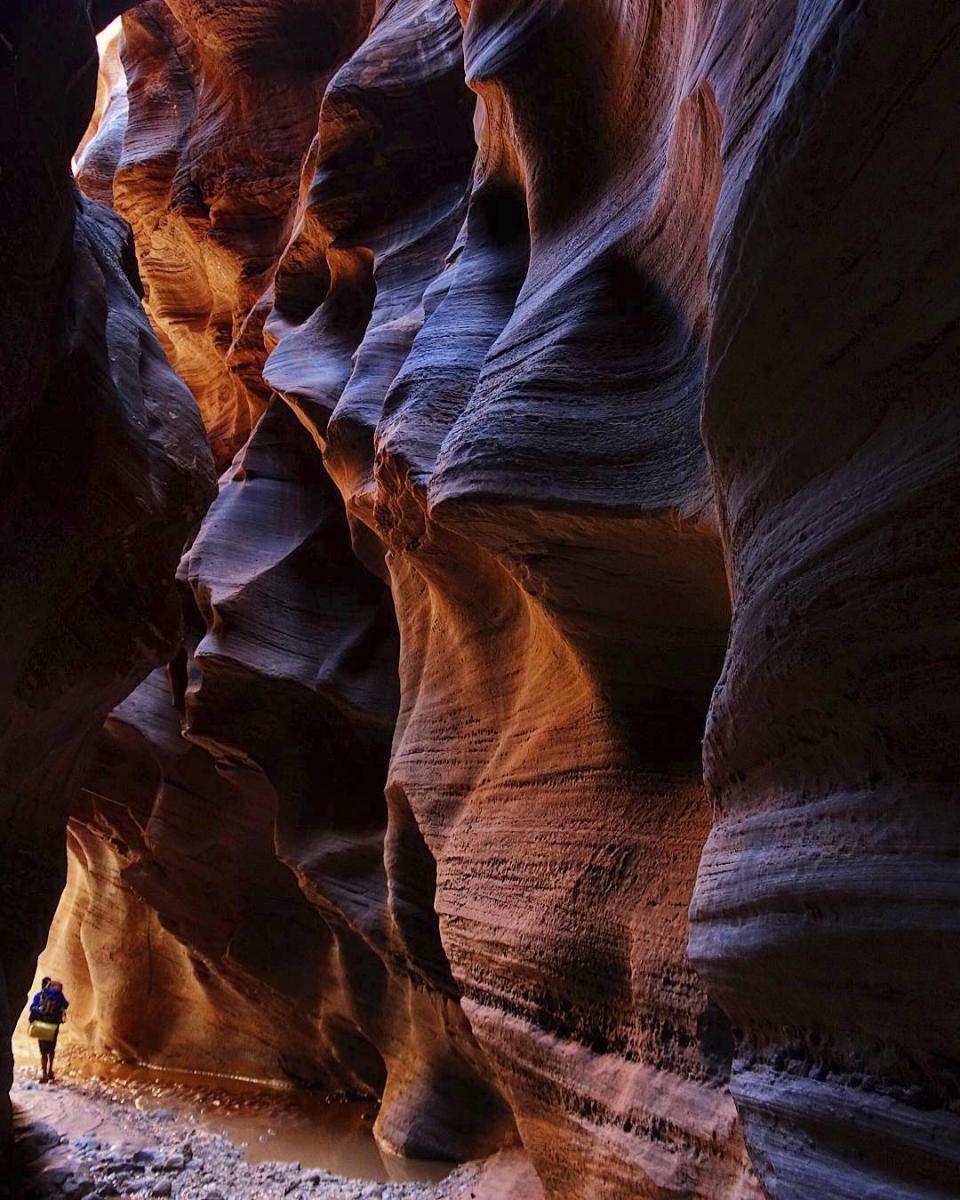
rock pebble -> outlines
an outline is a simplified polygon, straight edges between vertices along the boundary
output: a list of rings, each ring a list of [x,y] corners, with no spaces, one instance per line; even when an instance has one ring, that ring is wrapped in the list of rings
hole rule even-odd
[[[26,1078],[15,1083],[15,1098],[25,1110],[28,1119],[17,1140],[21,1177],[12,1192],[0,1187],[0,1200],[79,1200],[88,1196],[96,1200],[155,1198],[174,1200],[400,1200],[445,1200],[462,1194],[447,1183],[381,1182],[338,1176],[317,1167],[305,1167],[299,1162],[247,1162],[243,1149],[218,1132],[199,1127],[194,1120],[166,1109],[155,1112],[136,1107],[116,1085],[105,1085],[96,1079],[68,1080],[38,1091]],[[64,1112],[70,1112],[71,1089],[81,1093],[87,1105],[93,1097],[100,1120],[85,1132],[65,1134],[45,1120],[30,1120],[30,1106],[59,1098]]]

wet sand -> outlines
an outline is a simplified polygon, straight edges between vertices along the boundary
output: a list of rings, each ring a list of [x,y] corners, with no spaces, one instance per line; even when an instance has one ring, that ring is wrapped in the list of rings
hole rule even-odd
[[[374,1101],[330,1101],[317,1094],[293,1088],[273,1087],[255,1082],[129,1065],[90,1061],[80,1068],[70,1067],[69,1079],[98,1079],[107,1095],[130,1098],[135,1107],[143,1112],[169,1111],[203,1129],[221,1133],[242,1150],[247,1161],[299,1161],[303,1166],[370,1181],[438,1182],[450,1172],[451,1164],[410,1160],[381,1151],[372,1133],[378,1107]]]
[[[180,1200],[249,1200],[310,1197],[320,1200],[434,1200],[452,1193],[440,1182],[451,1170],[451,1164],[415,1162],[382,1153],[371,1132],[377,1109],[373,1102],[329,1102],[311,1093],[247,1082],[115,1064],[65,1059],[56,1083],[43,1085],[35,1067],[18,1066],[12,1094],[25,1174],[0,1188],[0,1197],[33,1200],[60,1197],[171,1197]]]

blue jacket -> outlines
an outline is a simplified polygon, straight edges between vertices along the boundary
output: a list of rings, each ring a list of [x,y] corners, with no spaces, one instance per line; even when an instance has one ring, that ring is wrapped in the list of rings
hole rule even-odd
[[[32,1018],[58,1024],[62,1022],[64,1011],[69,1007],[69,1003],[62,992],[56,992],[47,988],[37,992],[31,1003],[30,1010]]]

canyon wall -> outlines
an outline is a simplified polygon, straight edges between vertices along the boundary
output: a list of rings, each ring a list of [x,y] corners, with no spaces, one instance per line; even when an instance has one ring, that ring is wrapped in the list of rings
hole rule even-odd
[[[0,209],[0,259],[5,283],[0,301],[0,352],[3,502],[0,506],[0,605],[5,631],[0,668],[0,820],[4,831],[0,873],[0,1075],[4,1106],[10,1077],[9,1035],[20,1012],[65,877],[64,830],[93,743],[110,709],[179,644],[181,619],[173,578],[182,547],[215,490],[212,462],[194,400],[168,365],[140,305],[136,261],[129,231],[116,215],[76,192],[69,161],[93,109],[97,85],[97,45],[86,5],[73,0],[5,4],[0,20]],[[9,1111],[0,1112],[0,1155],[6,1151]]]
[[[730,647],[707,725],[704,766],[717,811],[694,897],[691,954],[708,987],[741,1032],[732,1088],[755,1163],[772,1197],[954,1196],[960,1179],[960,1037],[954,1017],[960,997],[957,760],[959,548],[952,512],[960,499],[960,416],[955,393],[960,350],[955,283],[960,257],[957,192],[960,152],[950,130],[953,84],[960,61],[960,15],[933,5],[886,4],[852,14],[839,5],[797,22],[776,97],[743,188],[723,197],[715,242],[713,328],[703,427],[717,482],[734,602]]]
[[[179,574],[187,631],[169,672],[156,672],[107,720],[70,827],[71,873],[48,953],[71,964],[85,1036],[98,1048],[163,1063],[278,1077],[384,1097],[376,1132],[387,1149],[453,1160],[508,1149],[522,1174],[486,1178],[486,1197],[941,1198],[954,1195],[960,1139],[957,1050],[955,735],[957,551],[947,514],[957,497],[956,160],[948,102],[960,57],[960,21],[932,3],[708,0],[397,0],[386,2],[149,0],[124,17],[124,83],[114,73],[80,164],[80,183],[131,221],[153,327],[197,399],[224,476]]]

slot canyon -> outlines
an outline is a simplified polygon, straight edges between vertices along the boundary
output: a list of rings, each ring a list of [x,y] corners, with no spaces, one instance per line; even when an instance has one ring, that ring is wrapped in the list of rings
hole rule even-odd
[[[376,1146],[397,1159],[446,1163],[448,1200],[948,1200],[960,1191],[960,5],[918,0],[0,0],[0,557],[0,818],[0,1169],[15,1175],[14,1037],[43,970],[65,980],[70,1044],[88,1057],[373,1101]],[[184,1173],[165,1191],[99,1190],[94,1194],[201,1196]]]

